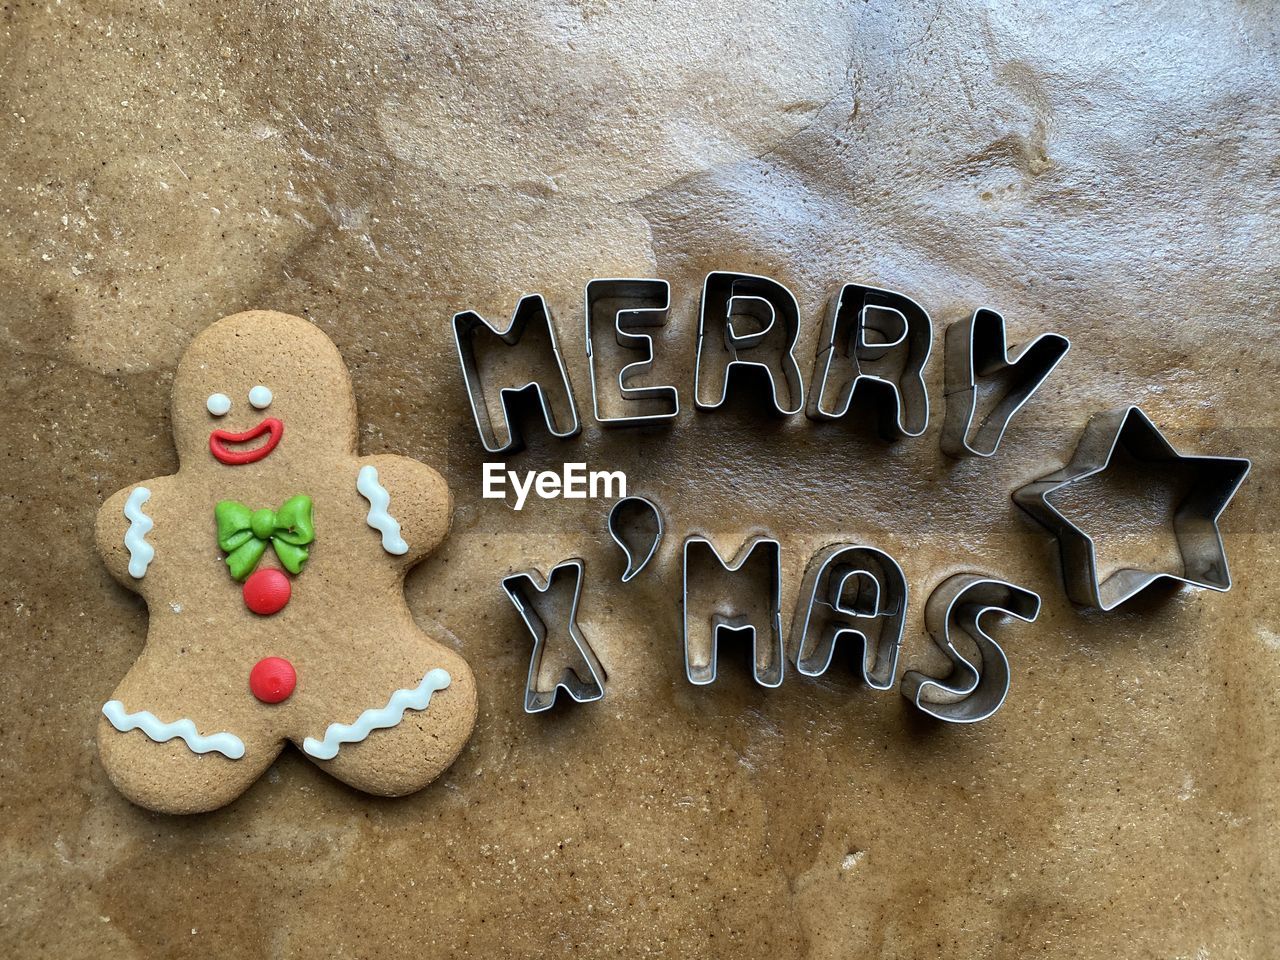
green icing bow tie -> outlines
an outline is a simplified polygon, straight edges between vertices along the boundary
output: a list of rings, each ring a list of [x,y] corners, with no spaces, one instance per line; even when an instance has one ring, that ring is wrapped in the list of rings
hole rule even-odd
[[[314,540],[314,528],[312,518],[312,499],[300,493],[286,500],[276,512],[266,508],[253,511],[240,502],[228,500],[218,502],[215,508],[219,549],[227,553],[226,562],[234,579],[241,582],[255,569],[270,543],[284,568],[294,574],[299,574],[310,553],[305,546]]]

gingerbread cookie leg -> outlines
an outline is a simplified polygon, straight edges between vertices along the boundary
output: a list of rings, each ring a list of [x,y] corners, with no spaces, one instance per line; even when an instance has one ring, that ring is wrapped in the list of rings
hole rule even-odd
[[[359,790],[385,796],[401,796],[425,787],[452,763],[465,744],[474,725],[478,702],[473,674],[465,660],[406,623],[405,632],[412,631],[414,637],[401,636],[384,646],[362,672],[331,692],[328,719],[295,744],[322,769]]]
[[[129,799],[152,810],[169,813],[194,813],[217,809],[242,795],[280,753],[284,741],[267,733],[261,725],[234,708],[240,699],[232,695],[210,696],[208,692],[226,685],[226,674],[211,663],[187,667],[176,677],[171,656],[143,654],[102,708],[97,732],[100,758],[112,782]]]

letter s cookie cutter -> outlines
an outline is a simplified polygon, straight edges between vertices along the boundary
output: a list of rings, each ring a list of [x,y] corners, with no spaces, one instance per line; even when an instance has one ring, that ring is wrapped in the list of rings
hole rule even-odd
[[[1010,677],[1008,660],[999,644],[984,631],[981,621],[990,614],[1002,613],[1032,623],[1039,614],[1041,600],[1038,594],[1009,582],[975,573],[960,573],[947,578],[930,595],[925,611],[926,627],[934,641],[952,663],[952,674],[944,679],[933,679],[917,671],[907,671],[901,683],[901,694],[924,714],[949,723],[971,724],[990,718],[1003,704],[1009,691]],[[978,655],[976,663],[956,648],[952,635],[954,629],[969,637]]]

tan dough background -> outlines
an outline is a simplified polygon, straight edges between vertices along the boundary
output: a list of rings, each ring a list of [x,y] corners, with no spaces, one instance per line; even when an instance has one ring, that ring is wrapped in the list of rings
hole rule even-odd
[[[1276,295],[1280,264],[1280,51],[1274,6],[1261,1],[1086,9],[1057,4],[687,3],[166,3],[10,4],[0,22],[0,302],[4,532],[0,579],[0,952],[12,957],[517,956],[1272,958],[1278,950],[1280,601],[1274,536],[1280,379]],[[393,802],[359,796],[290,750],[239,803],[185,820],[140,811],[113,791],[94,753],[98,709],[138,654],[147,628],[144,604],[112,581],[91,547],[94,511],[116,489],[175,469],[168,394],[181,349],[214,318],[255,306],[308,316],[336,342],[354,373],[362,454],[405,453],[444,472],[458,502],[451,539],[407,581],[414,616],[468,659],[480,683],[480,723],[458,762],[426,792]],[[886,548],[905,568],[913,594],[901,669],[938,665],[920,616],[927,593],[951,572],[970,569],[1009,577],[1045,596],[1041,620],[1001,631],[1014,682],[1002,712],[972,729],[919,724],[896,693],[870,693],[841,673],[764,692],[731,657],[710,689],[685,682],[678,643],[679,540],[696,529],[731,550],[758,528],[782,539],[787,617],[809,553],[846,538]],[[534,500],[521,514],[479,496],[481,452],[446,324],[463,307],[505,320],[520,293],[542,291],[554,306],[584,418],[589,392],[581,329],[581,286],[594,275],[668,278],[674,307],[659,353],[688,410],[668,434],[536,438],[512,466],[543,469],[571,459],[628,471],[633,492],[653,492],[668,508],[669,534],[657,563],[624,589],[600,502]],[[896,287],[920,300],[935,320],[929,433],[891,446],[862,428],[692,413],[692,344],[701,275],[717,267],[766,273],[791,285],[805,312],[799,359],[808,377],[822,304],[846,280]],[[1009,503],[1009,489],[1062,463],[1091,411],[1137,401],[1184,450],[1252,456],[1255,468],[1222,525],[1237,587],[1229,594],[1166,592],[1104,616],[1073,612],[1061,591],[1052,541]],[[1074,349],[989,462],[950,463],[940,453],[942,328],[983,303],[1005,313],[1015,342],[1050,328],[1071,336]],[[537,718],[520,711],[530,643],[497,582],[508,570],[586,557],[583,623],[611,676],[606,701]],[[1167,556],[1147,486],[1098,516],[1106,558]]]

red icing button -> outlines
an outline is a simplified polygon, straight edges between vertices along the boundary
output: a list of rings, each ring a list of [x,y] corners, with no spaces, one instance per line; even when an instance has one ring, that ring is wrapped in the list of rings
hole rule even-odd
[[[243,586],[243,595],[246,605],[252,612],[262,615],[272,615],[284,608],[291,596],[291,585],[287,576],[280,570],[273,568],[264,568],[256,571],[248,577]]]
[[[292,694],[296,685],[296,672],[288,660],[278,657],[268,657],[259,661],[250,672],[249,683],[251,691],[258,700],[271,704],[282,702]]]

